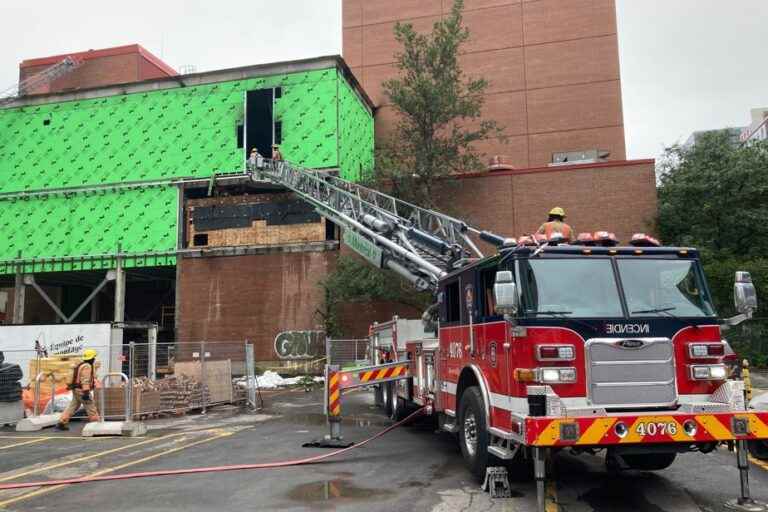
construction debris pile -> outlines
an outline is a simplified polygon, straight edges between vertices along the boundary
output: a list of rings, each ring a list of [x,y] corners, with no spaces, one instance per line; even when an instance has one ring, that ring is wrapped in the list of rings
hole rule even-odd
[[[273,371],[267,370],[261,375],[255,377],[255,386],[259,389],[273,389],[303,384],[307,376],[301,376],[286,378]],[[247,389],[249,384],[249,377],[242,377],[234,381],[235,386],[242,389]],[[315,383],[323,382],[323,377],[311,377]]]
[[[209,393],[208,386],[193,377],[182,375],[173,375],[159,380],[151,380],[145,377],[141,377],[132,379],[132,411],[134,415],[149,415],[161,413],[183,414],[191,410],[199,409],[208,404]],[[105,389],[105,399],[107,410],[107,415],[114,415],[118,416],[124,413],[125,406],[124,397],[124,385]]]

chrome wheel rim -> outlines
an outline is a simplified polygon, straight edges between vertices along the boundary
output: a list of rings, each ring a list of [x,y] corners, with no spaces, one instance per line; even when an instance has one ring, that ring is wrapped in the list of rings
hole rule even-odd
[[[471,411],[464,418],[463,426],[464,442],[467,453],[471,456],[474,456],[477,450],[477,424],[475,416]]]

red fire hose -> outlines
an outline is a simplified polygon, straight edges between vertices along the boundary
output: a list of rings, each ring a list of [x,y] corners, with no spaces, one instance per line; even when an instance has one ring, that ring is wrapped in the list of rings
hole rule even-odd
[[[78,484],[105,481],[122,480],[152,477],[181,475],[242,470],[265,469],[311,464],[345,453],[355,448],[361,447],[370,442],[379,438],[423,413],[426,408],[421,408],[402,420],[388,427],[375,435],[349,447],[316,456],[295,460],[264,463],[231,465],[169,470],[162,470],[111,475],[31,482],[0,484],[0,490],[4,490]]]

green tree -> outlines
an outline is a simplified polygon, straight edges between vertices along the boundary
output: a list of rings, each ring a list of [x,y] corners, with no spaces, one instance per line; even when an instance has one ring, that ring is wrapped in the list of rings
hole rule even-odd
[[[665,242],[696,246],[714,253],[717,258],[733,255],[741,257],[766,256],[768,248],[768,151],[768,143],[762,142],[739,146],[731,144],[726,133],[714,133],[703,136],[691,147],[675,146],[666,150],[660,167],[659,208],[658,226],[660,235]]]
[[[324,291],[325,300],[324,311],[317,311],[324,324],[326,332],[332,336],[344,335],[338,319],[338,306],[343,303],[362,303],[376,301],[384,301],[422,309],[426,308],[431,302],[431,293],[416,293],[412,286],[391,271],[373,268],[369,263],[349,256],[341,256],[338,260],[336,268],[320,284]]]
[[[436,182],[451,174],[479,169],[481,164],[480,155],[475,148],[475,143],[491,138],[503,139],[503,131],[494,120],[482,118],[484,94],[489,84],[484,78],[466,78],[459,63],[460,50],[469,37],[469,32],[463,24],[463,0],[455,0],[450,14],[434,24],[431,34],[418,34],[410,23],[397,23],[394,30],[396,39],[403,47],[396,55],[396,65],[400,75],[383,83],[384,93],[399,116],[397,126],[389,140],[383,143],[377,155],[376,178],[386,182],[396,196],[426,207],[433,207]]]
[[[675,146],[666,150],[659,169],[659,208],[658,227],[660,236],[666,244],[698,247],[702,252],[703,263],[715,304],[721,317],[735,315],[733,304],[734,271],[745,270],[750,272],[762,302],[754,320],[727,331],[725,335],[739,354],[760,366],[768,364],[768,343],[765,336],[768,332],[768,241],[768,142],[757,142],[744,145],[732,145],[726,133],[712,133],[699,138],[693,147]]]

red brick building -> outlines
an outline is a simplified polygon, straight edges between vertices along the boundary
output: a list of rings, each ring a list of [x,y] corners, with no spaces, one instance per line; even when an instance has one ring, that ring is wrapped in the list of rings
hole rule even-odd
[[[609,160],[626,159],[622,108],[615,1],[609,0],[465,0],[464,20],[471,34],[461,61],[467,76],[484,76],[490,83],[486,100],[486,112],[506,128],[507,145],[490,140],[477,148],[489,155],[507,155],[516,168],[539,167],[552,163],[554,154],[597,150],[610,154]],[[397,72],[393,64],[398,47],[392,32],[397,21],[412,23],[417,31],[429,31],[435,21],[451,9],[454,0],[343,0],[343,56],[379,108],[376,116],[377,138],[390,134],[396,117],[382,92],[381,84]]]
[[[174,69],[140,45],[135,44],[123,46],[23,60],[19,66],[19,81],[22,82],[69,57],[79,64],[75,69],[49,83],[41,84],[33,89],[24,91],[25,94],[41,94],[70,91],[110,85],[128,83],[178,75]]]

